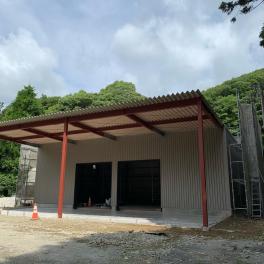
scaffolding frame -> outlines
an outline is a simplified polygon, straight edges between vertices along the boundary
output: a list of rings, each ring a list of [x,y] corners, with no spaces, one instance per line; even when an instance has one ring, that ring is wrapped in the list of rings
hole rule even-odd
[[[35,178],[35,174],[33,178],[32,175],[33,172],[36,171],[36,166],[33,166],[36,164],[37,158],[38,157],[31,157],[31,152],[34,152],[35,150],[28,148],[24,149],[24,150],[29,151],[28,155],[24,154],[23,152],[23,147],[21,147],[19,166],[17,182],[16,189],[16,198],[15,202],[16,206],[22,206],[31,205],[34,201],[34,196]]]
[[[247,212],[248,208],[248,199],[246,190],[247,186],[247,184],[245,176],[244,159],[243,155],[243,151],[241,143],[234,143],[229,145],[229,161],[231,180],[232,194],[233,210],[236,211],[243,211]],[[244,207],[241,203],[241,198],[240,196],[240,201],[236,201],[235,192],[235,184],[240,184],[238,185],[243,186],[245,198],[245,205]],[[239,175],[235,175],[234,167],[233,164],[240,164],[242,169],[242,175],[240,175],[240,178],[234,177]],[[234,156],[232,151],[232,147],[233,148],[239,149],[240,152],[238,153],[240,160],[234,160]],[[239,202],[240,202],[240,206],[237,206]]]

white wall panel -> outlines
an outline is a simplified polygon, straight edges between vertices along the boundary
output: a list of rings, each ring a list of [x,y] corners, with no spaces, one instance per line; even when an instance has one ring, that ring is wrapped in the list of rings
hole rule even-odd
[[[112,141],[107,139],[98,139],[80,142],[76,145],[69,144],[66,175],[65,182],[65,204],[69,205],[73,204],[75,173],[75,169],[76,163],[84,163],[110,161],[154,159],[160,159],[161,173],[161,204],[163,208],[192,209],[201,209],[201,203],[200,178],[199,174],[197,140],[196,130],[188,132],[179,132],[161,137],[157,135],[149,135],[125,137],[120,138],[116,141]],[[215,128],[214,129],[208,128],[205,132],[206,165],[207,181],[208,203],[209,210],[230,210],[230,199],[229,184],[224,135],[223,130]],[[53,204],[57,203],[59,173],[61,148],[60,144],[49,144],[40,148],[38,158],[36,189],[36,198],[39,203],[44,204]]]

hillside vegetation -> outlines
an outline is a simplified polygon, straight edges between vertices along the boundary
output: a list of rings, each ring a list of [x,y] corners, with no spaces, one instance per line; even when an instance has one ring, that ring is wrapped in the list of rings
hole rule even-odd
[[[260,98],[257,94],[255,87],[259,86],[264,88],[264,69],[260,69],[255,71],[227,81],[221,84],[214,87],[210,88],[203,92],[203,94],[220,118],[233,134],[236,135],[238,130],[238,118],[237,95],[237,91],[239,94],[241,104],[242,103],[247,103],[254,102],[258,115],[260,121],[262,124],[261,115],[261,107]]]
[[[61,97],[43,95],[39,98],[37,98],[34,88],[31,86],[26,86],[21,90],[18,93],[14,101],[3,110],[0,115],[0,121],[15,119],[23,117],[27,117],[56,112],[60,111],[75,110],[95,106],[105,106],[116,103],[123,103],[128,101],[144,99],[144,97],[138,93],[136,91],[134,84],[121,81],[117,81],[101,89],[99,93],[91,93],[81,90],[78,92]],[[18,172],[19,145],[10,142],[0,141],[0,196],[13,194],[15,192],[16,184],[16,180]]]
[[[144,99],[144,97],[137,92],[134,84],[121,81],[117,81],[102,89],[97,93],[91,93],[84,90],[61,97],[55,96],[49,96],[43,95],[38,98],[33,87],[29,86],[24,87],[17,95],[15,100],[0,113],[0,121],[20,118],[55,112],[79,109],[94,106],[105,106],[116,103],[123,103],[128,101]],[[225,82],[215,87],[210,88],[203,92],[204,96],[209,102],[215,111],[233,134],[237,133],[238,126],[237,115],[237,92],[238,90],[242,102],[251,102],[256,96],[254,86],[261,85],[264,87],[264,68]],[[19,145],[12,143],[2,141],[0,144],[0,195],[9,195],[15,192],[16,180],[18,172]],[[256,100],[256,107],[261,121],[260,102],[259,97]]]

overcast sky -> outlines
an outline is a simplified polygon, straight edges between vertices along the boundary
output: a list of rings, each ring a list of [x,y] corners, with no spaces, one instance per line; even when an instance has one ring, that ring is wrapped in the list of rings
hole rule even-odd
[[[257,8],[253,13],[246,16],[240,16],[235,24],[230,24],[230,18],[218,10],[219,0],[113,0],[76,0],[72,1],[60,0],[0,0],[0,101],[9,102],[14,99],[17,91],[27,84],[35,86],[38,95],[44,94],[53,95],[62,95],[83,89],[93,92],[98,91],[108,84],[116,80],[130,81],[135,83],[138,91],[147,96],[151,96],[195,89],[204,89],[228,79],[264,66],[264,49],[259,47],[258,35],[263,22],[264,7]]]

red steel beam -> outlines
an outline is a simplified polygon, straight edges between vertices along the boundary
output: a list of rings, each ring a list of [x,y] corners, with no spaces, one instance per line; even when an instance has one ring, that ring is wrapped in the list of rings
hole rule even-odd
[[[148,122],[149,124],[154,125],[170,124],[175,123],[189,122],[193,121],[197,121],[197,116],[188,116],[190,117],[185,117],[179,118],[169,119],[153,121]],[[95,128],[99,131],[105,131],[118,130],[123,129],[136,128],[141,126],[141,124],[135,123],[131,123],[127,124],[117,125],[105,127],[101,127]],[[39,138],[43,138],[44,136],[37,135],[34,135],[30,136],[26,136],[17,138],[20,140],[35,139]],[[69,130],[68,135],[73,135],[77,134],[86,133],[89,131],[83,129],[70,131]],[[52,133],[52,135],[62,136],[63,132],[58,132],[56,133]],[[205,115],[203,115],[203,120],[211,118],[209,117],[211,116]]]
[[[208,229],[208,217],[207,200],[206,181],[205,160],[204,141],[203,120],[202,114],[203,110],[202,101],[198,101],[197,107],[198,109],[198,143],[199,163],[199,171],[201,179],[202,209],[202,215],[203,229]]]
[[[26,128],[22,130],[24,130],[24,131],[32,133],[38,135],[49,138],[59,141],[62,141],[63,139],[61,137],[48,132],[43,131],[33,128]]]
[[[166,109],[171,108],[175,108],[191,106],[196,104],[199,98],[195,98],[187,99],[179,101],[162,102],[148,105],[129,107],[130,108],[119,109],[102,112],[101,112],[86,114],[80,116],[76,116],[70,117],[70,121],[77,121],[93,119],[100,118],[115,116],[124,115],[134,114],[143,112],[147,112]]]
[[[70,122],[78,122],[84,120],[89,120],[94,119],[114,116],[134,114],[142,112],[146,112],[165,109],[174,108],[185,107],[193,105],[197,105],[196,104],[199,98],[197,96],[196,98],[186,99],[179,101],[162,102],[148,105],[130,107],[122,109],[118,109],[106,111],[92,113],[82,114],[80,115],[67,117]],[[58,124],[64,122],[65,117],[55,117],[52,119],[46,120],[42,120],[30,121],[25,123],[19,124],[12,124],[0,127],[0,131],[6,131],[19,129],[36,127],[50,125]]]
[[[66,166],[67,156],[68,130],[68,122],[67,118],[64,122],[64,128],[62,145],[61,160],[60,174],[59,183],[58,205],[58,218],[62,218],[63,209],[64,197],[64,188],[65,176]]]
[[[20,144],[29,145],[35,147],[39,147],[39,145],[38,144],[30,143],[19,138],[16,138],[3,135],[0,135],[0,140],[3,140],[12,142]]]
[[[128,117],[132,120],[148,129],[162,136],[165,136],[165,133],[161,130],[152,125],[150,122],[148,122],[133,114],[128,115],[126,116]]]
[[[223,124],[219,123],[219,122],[216,117],[212,114],[209,108],[209,106],[203,103],[202,104],[202,108],[203,112],[209,116],[211,120],[215,125],[217,127],[222,128],[223,126]]]
[[[204,108],[204,112],[207,113],[207,114],[216,127],[222,128],[223,125],[218,122],[214,116],[205,109]]]
[[[197,116],[192,116],[188,117],[176,118],[160,120],[152,121],[147,122],[151,125],[158,125],[169,124],[186,122],[197,121]],[[141,126],[141,124],[135,123],[129,123],[131,124],[118,125],[114,126],[104,127],[98,128],[98,130],[104,130],[102,131],[113,130],[125,129],[139,127]],[[209,116],[205,115],[204,114],[203,119],[209,119]]]
[[[17,137],[17,139],[22,140],[35,139],[44,138],[44,136],[38,135],[31,135],[27,136]]]
[[[116,137],[108,133],[98,130],[98,129],[85,124],[83,124],[79,122],[71,122],[70,124],[74,126],[82,129],[86,131],[91,132],[98,135],[112,140],[116,140]]]
[[[35,134],[34,137],[35,138],[41,138],[39,137],[46,138],[50,138],[58,141],[62,141],[63,140],[61,133],[59,134],[61,135],[59,135],[55,133],[51,133],[43,131],[38,129],[32,128],[28,128],[24,129],[21,129],[27,132],[29,132]],[[69,143],[75,144],[76,142],[72,140],[68,140]],[[30,139],[30,136],[26,136],[26,138]],[[38,137],[35,137],[36,136]]]
[[[30,135],[26,136],[20,137],[18,139],[22,140],[35,139],[44,138],[47,136],[41,135]],[[87,133],[87,131],[81,130],[77,130],[73,131],[69,131],[68,134],[69,135],[74,134]],[[50,133],[51,135],[58,136],[62,137],[63,136],[63,132],[56,132],[54,133]],[[70,143],[74,143],[72,144],[77,143],[73,140],[68,139],[69,144]],[[64,139],[62,138],[60,139],[63,139],[59,141],[61,141]]]
[[[14,124],[1,127],[0,128],[0,132],[14,130],[28,128],[36,127],[41,126],[54,125],[63,123],[65,118],[55,118],[57,119],[45,120],[31,121],[24,123],[18,124]]]

